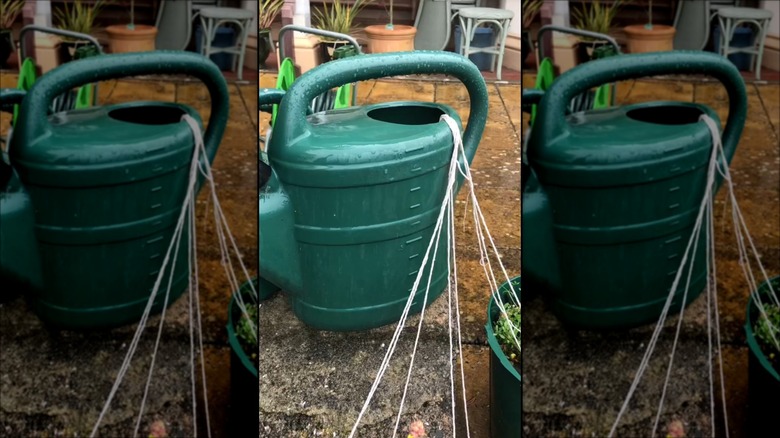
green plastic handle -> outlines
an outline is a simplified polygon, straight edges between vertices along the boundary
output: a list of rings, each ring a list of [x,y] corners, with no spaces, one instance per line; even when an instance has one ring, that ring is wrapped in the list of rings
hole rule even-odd
[[[271,113],[274,108],[280,103],[285,95],[285,91],[279,89],[261,88],[259,91],[259,97],[258,104],[259,110],[264,112]]]
[[[460,80],[468,90],[470,101],[470,115],[463,138],[464,147],[468,161],[472,160],[479,142],[486,122],[488,109],[488,96],[485,82],[475,64],[459,54],[436,51],[415,51],[364,55],[339,59],[321,65],[303,75],[296,80],[281,103],[279,115],[274,126],[274,134],[277,144],[285,145],[292,144],[291,140],[307,132],[309,125],[306,118],[308,106],[313,99],[326,91],[344,84],[392,76],[416,74],[445,74],[453,76]]]
[[[705,74],[715,78],[721,82],[727,91],[729,99],[729,115],[722,137],[724,152],[727,162],[731,160],[735,151],[746,120],[747,112],[747,99],[744,81],[736,67],[724,57],[715,54],[696,51],[672,51],[666,52],[624,55],[591,61],[568,71],[554,82],[541,100],[529,147],[545,147],[553,142],[555,138],[565,135],[570,129],[565,117],[566,109],[572,98],[584,91],[603,84],[642,77],[671,74]]]
[[[35,140],[51,130],[47,115],[47,111],[52,100],[63,93],[76,87],[101,81],[131,76],[158,74],[184,74],[194,76],[203,82],[208,89],[211,101],[211,113],[204,137],[207,159],[212,162],[224,133],[229,113],[229,95],[225,79],[217,66],[207,58],[197,54],[178,51],[153,51],[149,52],[114,54],[87,58],[67,63],[41,76],[28,93],[29,97],[23,101],[14,134],[14,150],[18,151],[32,145]]]
[[[0,91],[0,111],[11,113],[13,113],[15,106],[21,103],[26,95],[26,91],[18,89],[2,88]]]

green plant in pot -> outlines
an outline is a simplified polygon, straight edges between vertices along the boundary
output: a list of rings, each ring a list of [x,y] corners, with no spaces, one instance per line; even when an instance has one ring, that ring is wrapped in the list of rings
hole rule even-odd
[[[123,53],[151,51],[155,50],[155,44],[156,36],[158,31],[156,27],[151,25],[139,24],[135,23],[134,4],[134,0],[130,1],[130,8],[129,23],[119,24],[107,26],[105,29],[109,36],[109,44],[111,53]]]
[[[521,285],[520,277],[515,277],[511,281],[501,285],[496,294],[501,296],[506,314],[502,312],[492,294],[488,307],[488,320],[485,327],[487,340],[490,348],[490,412],[491,436],[502,437],[519,436],[521,428],[520,419],[521,414],[520,337],[521,310],[519,303]],[[513,297],[512,291],[516,293],[516,301]]]
[[[284,0],[261,0],[259,7],[259,13],[258,56],[260,67],[265,67],[266,60],[273,50],[270,36],[272,24],[280,12],[284,4]]]
[[[628,53],[641,53],[665,51],[673,50],[673,46],[675,31],[673,26],[653,24],[653,2],[650,0],[648,4],[648,19],[647,23],[627,26],[624,29],[627,39]]]
[[[87,35],[91,34],[96,18],[101,10],[108,1],[102,0],[98,0],[91,4],[83,2],[80,0],[76,0],[71,3],[64,3],[58,8],[53,11],[53,15],[57,23],[58,28]],[[82,40],[78,40],[66,37],[62,37],[62,41],[59,52],[59,63],[62,64],[71,60],[84,58],[98,54],[97,49],[88,42]]]
[[[625,4],[630,0],[615,0],[610,3],[604,3],[599,0],[595,0],[589,3],[583,4],[580,8],[572,9],[571,14],[574,28],[598,33],[608,35],[618,11]],[[589,60],[615,55],[614,50],[607,42],[596,40],[586,37],[580,37],[579,53],[580,61],[585,62]]]
[[[24,6],[24,0],[2,0],[0,3],[0,66],[5,67],[10,54],[14,52],[15,48],[12,35],[12,29],[13,25]]]
[[[746,339],[749,352],[748,360],[749,382],[748,390],[749,394],[749,415],[750,435],[761,436],[767,431],[777,428],[775,417],[780,410],[780,305],[778,305],[778,291],[780,291],[780,275],[760,285],[755,295],[751,294],[747,308],[747,316],[745,326]],[[760,298],[763,311],[762,313],[755,300],[756,296]]]
[[[533,50],[533,45],[530,36],[529,28],[531,24],[538,14],[543,4],[543,0],[522,0],[522,19],[521,23],[522,27],[521,42],[521,63],[524,64],[528,56]]]
[[[368,49],[370,53],[402,52],[414,50],[414,40],[417,29],[413,26],[394,24],[394,0],[389,0],[389,10],[385,2],[385,7],[388,12],[389,22],[384,25],[374,25],[368,26],[364,29],[368,40]]]
[[[257,413],[259,409],[259,401],[257,397],[258,379],[258,336],[258,313],[259,313],[257,292],[260,286],[259,282],[257,277],[250,282],[246,282],[233,295],[228,306],[228,314],[227,331],[230,348],[231,406],[231,436],[249,436],[257,433]],[[243,307],[239,304],[238,295],[242,299]]]
[[[312,14],[314,28],[343,34],[352,36],[357,29],[355,19],[362,9],[374,0],[356,0],[351,4],[342,3],[341,0],[334,0],[333,3],[326,4],[321,8],[316,8]],[[327,37],[319,37],[327,49],[327,55],[326,60],[332,58],[335,50],[340,47],[347,45],[348,43]]]

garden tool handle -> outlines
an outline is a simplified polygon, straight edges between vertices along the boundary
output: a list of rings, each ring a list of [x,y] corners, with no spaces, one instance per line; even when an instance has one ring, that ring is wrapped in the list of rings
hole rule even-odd
[[[746,120],[747,112],[747,99],[744,81],[736,67],[724,57],[715,54],[696,51],[673,51],[668,52],[633,54],[591,61],[566,72],[557,79],[546,92],[540,103],[532,135],[530,146],[544,147],[552,143],[554,139],[567,133],[570,128],[565,116],[567,106],[572,98],[586,90],[607,83],[658,75],[671,74],[705,74],[719,80],[724,86],[728,94],[729,102],[729,113],[722,140],[726,160],[730,161],[735,151]]]
[[[538,105],[544,95],[544,91],[537,89],[522,89],[521,108],[522,112],[531,113],[532,105]]]
[[[20,104],[23,100],[26,95],[26,91],[13,88],[2,88],[0,91],[0,111],[11,113],[13,113],[14,106]]]
[[[544,45],[541,40],[544,33],[552,31],[574,35],[576,36],[587,37],[597,40],[606,42],[612,46],[617,54],[621,53],[619,45],[616,40],[608,35],[586,30],[553,25],[546,25],[541,27],[537,33],[538,55],[538,62],[541,62],[545,58],[544,53]]]
[[[47,115],[48,107],[54,98],[71,89],[85,84],[131,76],[158,74],[185,74],[193,76],[202,81],[208,89],[211,101],[211,110],[208,124],[204,137],[204,142],[208,160],[212,162],[227,124],[229,109],[229,95],[225,80],[220,70],[213,62],[198,54],[176,51],[154,51],[150,52],[115,54],[88,58],[67,63],[41,76],[28,93],[29,97],[23,101],[14,134],[14,144],[19,148],[31,147],[35,138],[41,137],[42,133],[51,130]]]
[[[331,31],[314,28],[310,28],[296,25],[286,25],[280,29],[278,36],[279,54],[281,61],[288,57],[287,54],[283,37],[286,32],[291,31],[295,31],[323,37],[329,37],[341,41],[347,42],[355,48],[358,54],[361,54],[361,50],[360,45],[355,38],[349,35]]]
[[[274,136],[290,139],[296,138],[308,131],[307,108],[315,97],[330,89],[344,84],[392,76],[416,74],[446,74],[454,76],[460,80],[468,90],[470,101],[470,112],[466,130],[463,136],[464,149],[469,164],[473,158],[486,122],[488,109],[488,96],[485,82],[475,64],[459,54],[437,51],[413,51],[412,52],[372,54],[345,58],[323,64],[299,77],[291,86],[281,104],[278,117],[274,127]]]
[[[285,94],[285,91],[273,88],[260,88],[259,91],[259,102],[258,100],[259,111],[265,112],[271,114],[273,109],[273,105],[279,104],[282,100]]]

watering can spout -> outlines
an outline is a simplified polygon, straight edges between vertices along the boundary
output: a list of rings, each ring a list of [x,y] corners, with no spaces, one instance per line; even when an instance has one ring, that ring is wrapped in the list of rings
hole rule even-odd
[[[266,296],[278,290],[284,290],[289,293],[294,294],[302,290],[303,284],[297,247],[294,235],[294,219],[292,205],[288,196],[284,191],[274,172],[265,186],[261,189],[259,197],[260,206],[259,227],[259,254],[262,261],[259,267],[261,282],[260,296]]]

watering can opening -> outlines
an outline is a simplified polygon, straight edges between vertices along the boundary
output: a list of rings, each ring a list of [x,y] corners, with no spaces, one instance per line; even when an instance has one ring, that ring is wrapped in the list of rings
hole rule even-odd
[[[372,119],[379,121],[393,124],[410,125],[422,125],[438,123],[441,116],[446,113],[439,107],[415,104],[405,104],[400,105],[386,106],[368,111],[367,116]]]
[[[179,123],[183,115],[188,114],[185,110],[177,106],[172,106],[155,103],[145,103],[138,105],[128,106],[112,110],[108,112],[108,116],[115,120],[133,124],[146,125],[165,125]]]
[[[653,106],[647,106],[630,110],[626,114],[627,117],[637,121],[654,124],[663,125],[684,125],[696,123],[700,120],[701,115],[706,114],[701,108],[688,105],[681,105],[669,103]]]

